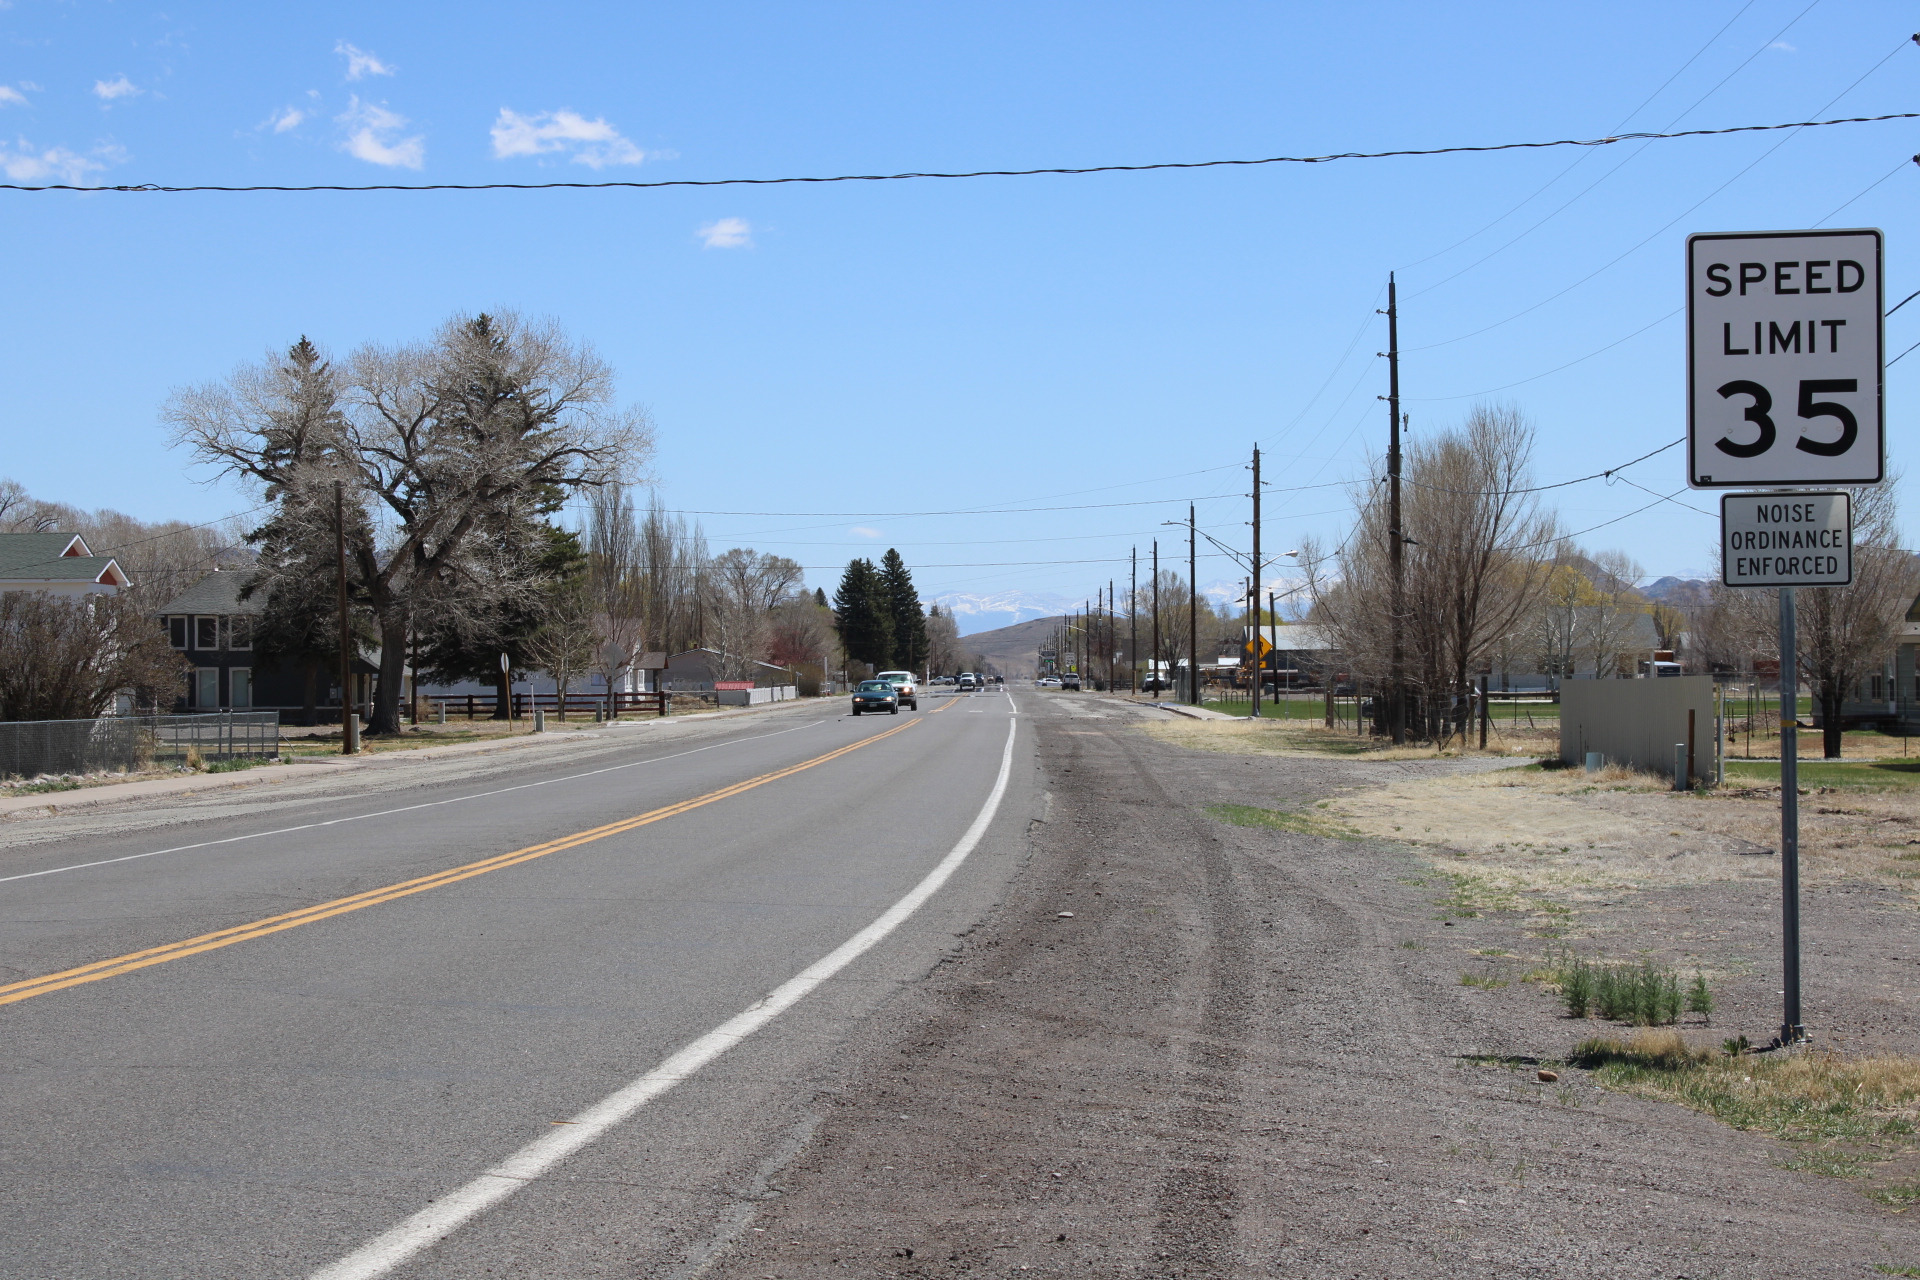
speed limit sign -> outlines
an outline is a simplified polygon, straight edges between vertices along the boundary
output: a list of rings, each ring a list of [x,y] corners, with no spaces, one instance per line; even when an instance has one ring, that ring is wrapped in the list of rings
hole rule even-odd
[[[1877,228],[1693,235],[1688,238],[1689,485],[1698,488],[1852,485],[1879,484],[1884,475],[1882,234]]]

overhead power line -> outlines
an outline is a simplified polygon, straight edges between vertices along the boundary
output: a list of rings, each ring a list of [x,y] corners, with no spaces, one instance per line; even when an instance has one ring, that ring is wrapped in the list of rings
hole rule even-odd
[[[86,186],[67,184],[0,184],[0,189],[26,192],[141,193],[281,193],[323,192],[656,189],[683,187],[806,184],[1087,174],[1297,164],[1577,147],[1598,148],[1626,142],[1717,136],[1920,118],[1919,112],[1669,132],[1630,132],[1589,139],[1566,139],[1316,155],[1027,169],[751,178],[523,183],[326,184],[181,185],[137,184]]]
[[[1491,497],[1543,492],[1600,479],[1612,480],[1620,472],[1676,447],[1686,441],[1683,436],[1631,460],[1600,472],[1546,485],[1493,491],[1465,491],[1426,484],[1403,477],[1402,483],[1430,491],[1462,496]]]

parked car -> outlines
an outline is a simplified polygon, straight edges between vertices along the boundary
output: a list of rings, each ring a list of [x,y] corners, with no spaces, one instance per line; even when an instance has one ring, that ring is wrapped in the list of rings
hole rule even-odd
[[[1047,688],[1057,688],[1062,686],[1062,682],[1059,678],[1052,676],[1042,676],[1036,682],[1036,687]]]
[[[889,671],[877,673],[876,679],[890,682],[895,687],[899,703],[911,709],[917,710],[917,688],[913,674],[905,671]]]
[[[1062,688],[1077,691],[1081,689],[1081,681],[1078,674],[1068,673],[1060,678],[1058,682]]]
[[[899,700],[896,688],[891,681],[876,679],[861,682],[852,696],[852,714],[857,717],[865,712],[884,712],[898,714]]]

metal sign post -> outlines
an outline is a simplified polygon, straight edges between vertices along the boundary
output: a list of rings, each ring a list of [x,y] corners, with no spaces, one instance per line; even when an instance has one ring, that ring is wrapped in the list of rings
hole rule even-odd
[[[1698,234],[1688,238],[1688,484],[1695,488],[1776,488],[1786,492],[1729,495],[1722,502],[1722,574],[1726,586],[1778,589],[1781,721],[1782,1045],[1803,1042],[1799,923],[1796,588],[1844,586],[1852,582],[1850,500],[1845,492],[1801,492],[1803,487],[1880,485],[1885,477],[1883,236],[1877,229]]]

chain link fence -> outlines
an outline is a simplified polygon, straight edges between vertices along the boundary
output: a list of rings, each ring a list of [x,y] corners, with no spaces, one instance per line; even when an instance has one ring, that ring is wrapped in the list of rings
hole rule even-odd
[[[273,758],[279,755],[279,712],[224,712],[195,715],[107,717],[89,720],[0,722],[0,777],[33,777],[45,775],[146,770],[186,764],[191,759],[208,762],[241,758]]]

